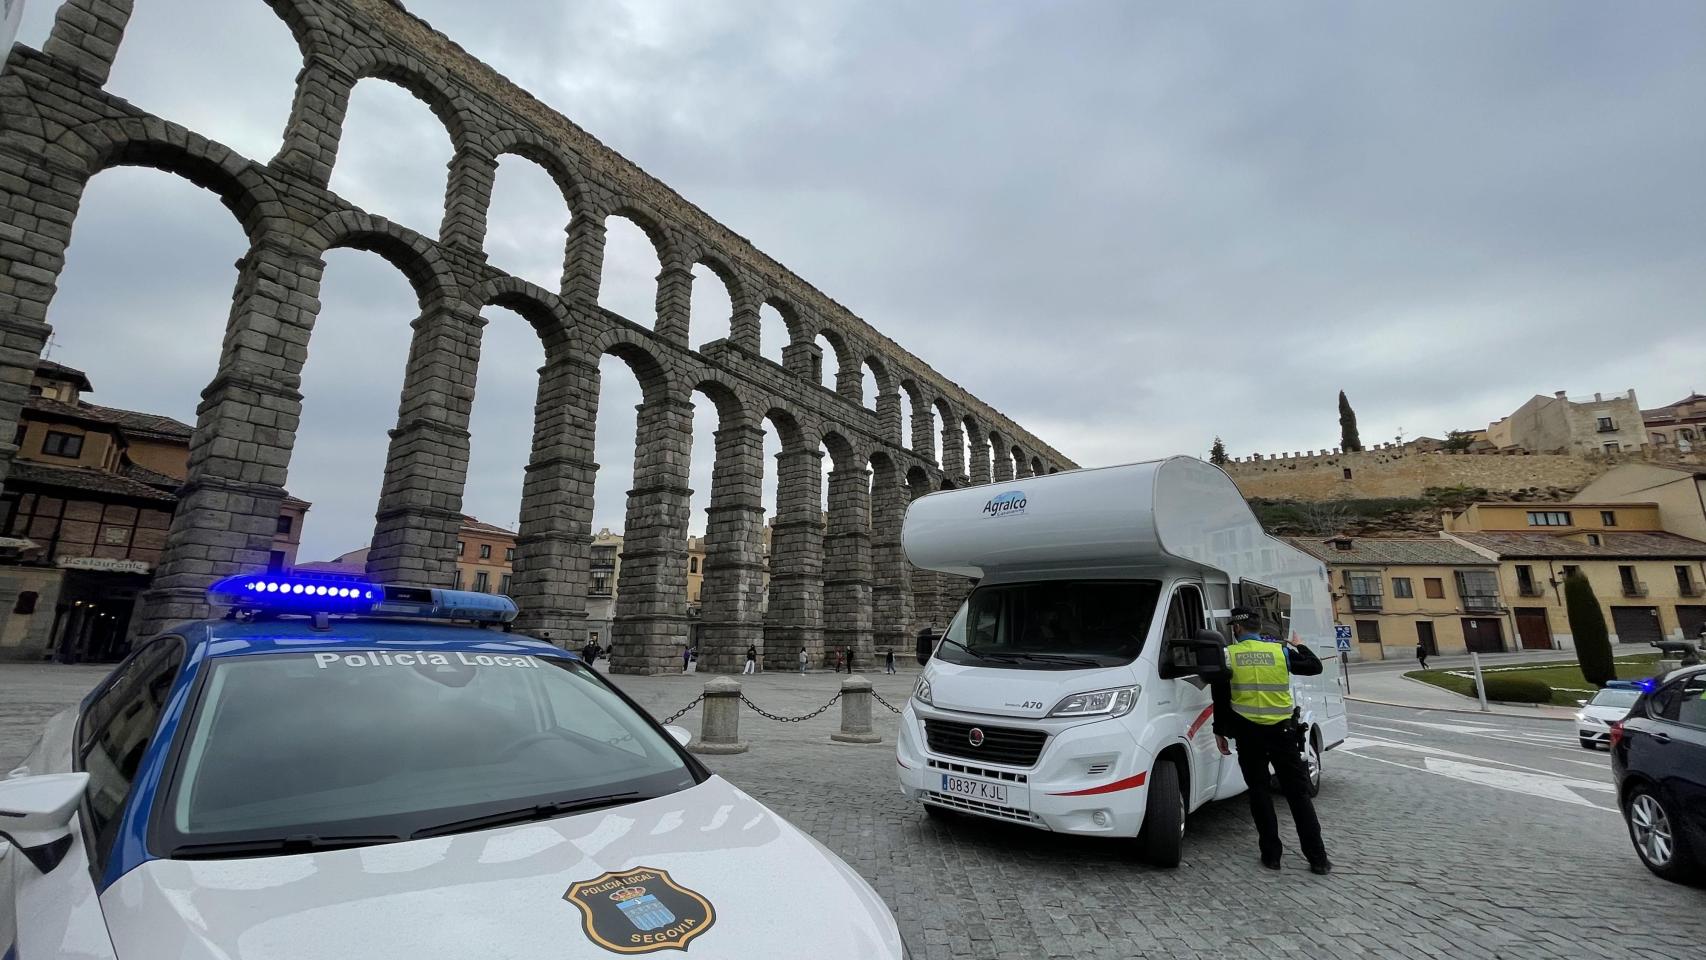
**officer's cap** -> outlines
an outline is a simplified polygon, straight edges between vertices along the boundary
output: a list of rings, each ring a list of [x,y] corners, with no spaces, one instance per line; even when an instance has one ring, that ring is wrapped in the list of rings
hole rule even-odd
[[[1232,608],[1229,623],[1233,624],[1248,623],[1252,623],[1258,620],[1257,614],[1248,607],[1239,606]]]

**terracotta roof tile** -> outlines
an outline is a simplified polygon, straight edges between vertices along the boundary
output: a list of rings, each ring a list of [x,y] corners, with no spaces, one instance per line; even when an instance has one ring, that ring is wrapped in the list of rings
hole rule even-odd
[[[1407,538],[1307,538],[1287,537],[1288,541],[1326,563],[1335,564],[1402,565],[1492,565],[1493,561],[1459,544],[1441,539]],[[1348,540],[1352,544],[1349,550],[1341,549],[1334,544],[1339,540]]]
[[[173,494],[114,472],[86,467],[59,466],[32,461],[18,460],[13,463],[7,483],[10,489],[15,482],[146,500],[169,504],[176,502],[178,498]]]
[[[1600,546],[1594,546],[1566,535],[1510,531],[1452,533],[1456,537],[1467,543],[1494,551],[1504,558],[1611,559],[1661,558],[1706,559],[1706,542],[1666,532],[1600,532]]]

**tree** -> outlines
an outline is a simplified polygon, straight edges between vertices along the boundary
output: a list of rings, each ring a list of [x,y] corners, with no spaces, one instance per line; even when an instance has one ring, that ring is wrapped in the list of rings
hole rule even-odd
[[[1447,438],[1444,444],[1444,449],[1452,451],[1466,451],[1474,442],[1473,431],[1457,430],[1452,430],[1447,433]]]
[[[1565,580],[1564,588],[1568,619],[1573,637],[1576,655],[1585,679],[1600,688],[1616,676],[1613,657],[1604,615],[1591,585],[1579,569],[1570,573]]]
[[[1217,435],[1215,438],[1210,451],[1210,462],[1216,465],[1225,465],[1228,461],[1225,447],[1221,438]]]
[[[1363,448],[1359,437],[1355,414],[1350,405],[1344,392],[1340,391],[1338,399],[1341,430],[1341,449],[1345,452],[1362,452]]]

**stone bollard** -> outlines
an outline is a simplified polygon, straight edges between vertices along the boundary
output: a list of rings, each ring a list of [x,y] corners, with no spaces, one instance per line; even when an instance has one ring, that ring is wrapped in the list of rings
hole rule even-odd
[[[735,754],[747,751],[749,744],[739,740],[738,728],[741,705],[740,684],[729,677],[719,677],[705,683],[701,735],[698,740],[688,746],[692,752],[704,754]]]
[[[841,726],[839,731],[830,735],[835,742],[865,744],[880,743],[882,738],[872,730],[872,683],[861,675],[853,675],[844,680],[841,686]]]

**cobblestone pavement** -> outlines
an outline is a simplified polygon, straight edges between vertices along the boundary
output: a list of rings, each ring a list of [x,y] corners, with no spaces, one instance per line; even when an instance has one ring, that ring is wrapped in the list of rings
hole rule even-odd
[[[743,710],[740,734],[753,745],[744,755],[706,757],[708,765],[824,842],[868,878],[893,909],[920,958],[1159,957],[1460,958],[1701,957],[1706,939],[1706,891],[1663,883],[1639,866],[1603,786],[1610,778],[1604,755],[1576,751],[1553,723],[1502,718],[1438,723],[1440,715],[1353,706],[1353,743],[1327,756],[1327,778],[1318,806],[1337,868],[1330,877],[1315,877],[1293,851],[1278,876],[1259,867],[1243,800],[1211,804],[1191,817],[1185,861],[1176,871],[1155,870],[1136,863],[1124,843],[1080,839],[981,821],[934,822],[898,794],[893,773],[894,715],[878,705],[873,712],[884,744],[832,744],[838,709],[802,723],[775,723]],[[56,697],[72,700],[98,674],[0,665],[0,752],[1,764],[28,743],[13,730]],[[1579,779],[1578,803],[1442,776],[1420,762],[1422,748],[1515,770],[1562,771]],[[773,714],[809,713],[835,693],[839,678],[826,674],[739,677],[750,699]],[[616,677],[616,681],[655,716],[667,716],[696,696],[707,676]],[[910,691],[914,675],[871,676],[879,693],[899,707]],[[697,708],[680,721],[697,733]]]

